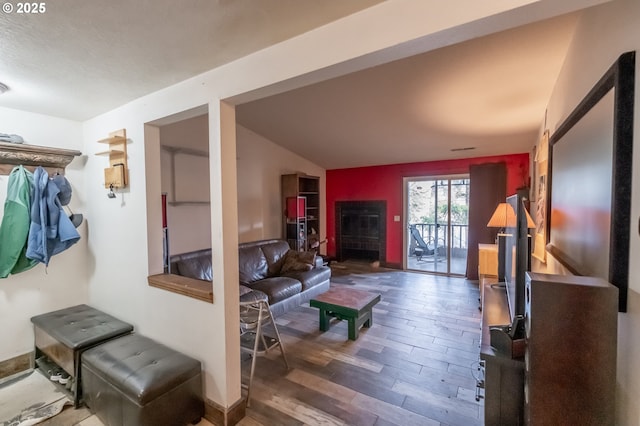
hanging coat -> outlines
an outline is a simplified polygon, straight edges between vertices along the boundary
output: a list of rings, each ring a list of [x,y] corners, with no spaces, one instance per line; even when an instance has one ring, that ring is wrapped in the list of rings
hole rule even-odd
[[[62,252],[77,242],[81,238],[75,227],[69,218],[64,212],[58,196],[61,191],[54,181],[50,180],[45,169],[38,167],[34,173],[34,188],[31,203],[31,219],[26,254],[28,258],[48,265],[51,256]]]
[[[21,166],[17,166],[10,172],[3,215],[0,227],[0,278],[6,278],[10,273],[15,274],[32,268],[38,263],[26,257],[27,238],[29,233],[30,221],[30,201],[33,184],[33,174]]]

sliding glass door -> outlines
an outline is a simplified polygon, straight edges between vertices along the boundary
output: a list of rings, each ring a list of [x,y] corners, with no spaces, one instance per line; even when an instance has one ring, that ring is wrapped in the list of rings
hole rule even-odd
[[[405,179],[406,221],[405,254],[405,269],[451,275],[464,275],[466,271],[466,260],[468,244],[468,205],[469,183],[468,176],[450,176],[441,178],[426,177]]]

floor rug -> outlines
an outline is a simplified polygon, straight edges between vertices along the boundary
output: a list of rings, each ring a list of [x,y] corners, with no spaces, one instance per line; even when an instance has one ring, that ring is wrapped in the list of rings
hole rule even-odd
[[[59,413],[66,404],[72,404],[71,400],[48,379],[39,372],[35,370],[25,376],[4,384],[0,388],[0,426],[28,426],[36,424]]]

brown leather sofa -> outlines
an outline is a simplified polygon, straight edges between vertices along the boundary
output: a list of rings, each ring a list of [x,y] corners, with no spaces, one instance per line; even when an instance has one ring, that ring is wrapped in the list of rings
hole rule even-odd
[[[212,250],[210,248],[170,256],[170,273],[207,281],[212,281],[213,272],[212,271]]]
[[[241,294],[247,292],[247,288],[265,293],[268,297],[273,316],[278,316],[297,307],[311,298],[328,290],[330,285],[331,269],[327,266],[323,266],[323,259],[317,255],[312,264],[300,265],[309,259],[290,262],[298,254],[302,257],[307,257],[297,252],[291,251],[286,241],[279,239],[270,239],[240,244],[238,249],[239,261],[239,279],[241,287]],[[211,263],[211,249],[207,249],[194,252],[171,256],[171,273],[198,279],[210,281],[212,276]]]

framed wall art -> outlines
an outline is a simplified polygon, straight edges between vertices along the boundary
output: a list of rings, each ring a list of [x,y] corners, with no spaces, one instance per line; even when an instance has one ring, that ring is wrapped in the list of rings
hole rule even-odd
[[[546,210],[547,204],[546,200],[547,196],[548,155],[549,139],[549,133],[546,129],[536,149],[536,153],[534,169],[534,184],[533,193],[535,210],[534,215],[536,226],[535,231],[535,235],[532,236],[534,240],[534,247],[532,255],[534,257],[543,263],[546,263],[546,226],[547,214]]]

